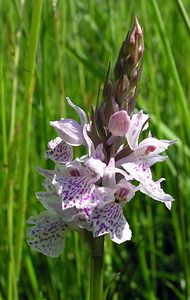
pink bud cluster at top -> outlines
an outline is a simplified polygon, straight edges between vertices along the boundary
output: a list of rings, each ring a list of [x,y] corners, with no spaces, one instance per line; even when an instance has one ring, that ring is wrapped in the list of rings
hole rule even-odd
[[[164,160],[168,157],[159,155],[176,141],[158,140],[149,133],[145,140],[140,140],[140,134],[148,128],[149,116],[142,111],[131,113],[135,98],[130,93],[136,91],[134,74],[129,72],[125,65],[117,64],[115,70],[116,82],[114,88],[104,90],[104,99],[98,108],[92,114],[89,122],[85,112],[67,97],[67,102],[78,114],[80,122],[68,118],[50,122],[56,131],[58,136],[48,143],[48,149],[45,154],[45,158],[54,161],[55,167],[50,170],[38,168],[38,172],[44,177],[44,190],[35,194],[45,209],[42,213],[34,217],[29,218],[28,223],[33,225],[27,232],[27,241],[30,246],[41,253],[54,257],[58,257],[64,248],[65,232],[69,230],[90,231],[95,238],[108,233],[111,240],[119,244],[131,239],[132,233],[122,210],[135,195],[139,191],[158,201],[164,203],[167,208],[171,209],[173,198],[160,187],[164,177],[154,182],[150,168],[156,163]],[[125,44],[125,50],[120,51],[119,59],[120,64],[127,53],[126,62],[133,61],[134,69],[138,72],[139,64],[144,48],[142,31],[136,18],[134,27]],[[81,157],[73,157],[73,148],[82,146],[86,148],[86,154]],[[121,90],[121,82],[126,83],[125,90]],[[131,54],[132,60],[128,60]]]

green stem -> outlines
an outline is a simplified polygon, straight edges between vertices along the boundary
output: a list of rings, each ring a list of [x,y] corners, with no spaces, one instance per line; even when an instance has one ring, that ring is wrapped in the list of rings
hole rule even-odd
[[[190,20],[188,16],[187,12],[184,6],[182,1],[180,0],[176,0],[180,11],[182,17],[187,30],[190,36]]]
[[[16,247],[15,252],[16,264],[17,280],[19,276],[21,264],[22,252],[24,236],[26,205],[27,195],[28,179],[29,163],[30,141],[31,120],[32,108],[32,101],[34,86],[34,73],[37,45],[39,33],[41,15],[42,7],[43,0],[35,0],[33,4],[33,8],[31,28],[29,39],[28,58],[27,56],[26,65],[25,90],[24,102],[25,108],[23,125],[23,139],[22,164],[22,177],[20,194],[18,206],[19,217],[18,220],[19,220],[16,233]]]
[[[9,257],[9,266],[8,285],[8,300],[17,299],[18,299],[18,295],[16,283],[15,279],[15,275],[14,256],[13,235],[13,200],[14,196],[13,194],[14,192],[13,179],[9,180],[9,186],[8,205],[7,217],[8,221],[8,237]]]
[[[1,125],[0,123],[1,128],[2,138],[1,142],[2,152],[2,161],[4,169],[4,175],[3,177],[5,178],[7,174],[8,160],[8,154],[7,143],[6,124],[6,114],[5,110],[6,104],[5,106],[4,91],[4,87],[3,68],[3,57],[1,52],[0,55],[0,113]]]
[[[11,109],[10,128],[9,142],[10,144],[13,142],[15,131],[15,125],[16,107],[17,98],[18,80],[18,68],[20,56],[21,37],[22,35],[22,26],[23,16],[24,10],[25,0],[21,0],[23,1],[20,1],[20,26],[16,34],[16,43],[15,47],[14,64],[14,72],[15,76],[13,78],[12,97]]]
[[[65,116],[66,115],[65,98],[64,79],[63,70],[62,65],[63,67],[63,52],[61,44],[61,41],[62,37],[60,37],[60,34],[58,26],[59,17],[57,9],[57,4],[53,5],[53,18],[54,23],[55,41],[57,49],[58,70],[59,81],[60,97],[61,101],[60,102],[60,110],[61,116]],[[65,11],[66,10],[66,6],[63,10]],[[67,4],[67,2],[65,2],[65,7]],[[53,4],[53,0],[52,3]],[[64,18],[63,19],[64,21]]]
[[[104,236],[103,236],[96,238],[92,238],[92,242],[91,263],[91,273],[90,292],[90,300],[103,300],[103,267],[104,247]]]
[[[76,259],[77,275],[77,284],[79,288],[80,292],[81,290],[81,285],[82,287],[81,282],[81,257],[79,249],[79,241],[78,234],[76,231],[74,235],[75,247],[75,253]]]

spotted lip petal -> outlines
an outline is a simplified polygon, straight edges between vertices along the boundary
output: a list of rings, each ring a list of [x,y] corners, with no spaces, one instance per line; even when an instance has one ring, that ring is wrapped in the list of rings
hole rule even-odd
[[[100,209],[99,210],[97,206],[93,211],[92,215],[93,223],[93,237],[95,238],[99,236],[103,235],[107,233],[110,235],[111,240],[119,244],[131,239],[132,234],[128,224],[123,214],[122,208],[119,204],[112,202]]]
[[[94,183],[94,179],[90,178],[87,177],[82,175],[82,176],[77,177],[73,176],[67,177],[59,176],[55,176],[52,182],[55,186],[59,195],[62,197],[62,208],[63,210],[74,206],[80,209],[81,208],[85,207],[89,204],[94,205],[96,205],[96,191]]]
[[[122,166],[125,170],[126,171],[132,176],[132,178],[138,181],[143,183],[147,181],[148,180],[152,179],[152,176],[151,171],[149,166],[146,162],[142,161],[138,160],[140,161],[135,162],[131,162],[123,164],[122,165]]]
[[[45,156],[46,159],[50,159],[55,162],[60,163],[65,163],[72,160],[73,155],[72,146],[71,146],[63,141],[60,137],[58,137],[53,140],[51,140],[48,144],[48,146],[50,150],[46,151]]]
[[[36,195],[37,199],[41,202],[45,209],[52,211],[52,210],[56,213],[58,217],[60,217],[63,221],[68,227],[70,229],[84,228],[88,230],[92,229],[91,228],[91,224],[89,221],[89,216],[91,212],[90,208],[80,209],[75,208],[77,207],[73,207],[63,210],[62,209],[62,200],[60,196],[55,193],[55,191],[50,191],[46,192],[40,192],[36,193]]]
[[[51,212],[45,211],[44,212],[34,217],[31,217],[28,221],[28,223],[35,225],[33,226],[28,230],[26,235],[28,244],[34,249],[46,255],[53,257],[58,257],[61,253],[63,251],[65,238],[65,231],[67,227],[67,225],[55,214]]]
[[[170,207],[169,202],[175,200],[169,195],[164,193],[160,186],[162,179],[156,182],[153,181],[151,171],[149,165],[145,162],[140,162],[142,161],[135,163],[127,163],[122,165],[123,168],[132,175],[134,179],[140,182],[139,189],[142,193],[146,194],[153,199],[169,204],[165,206]]]
[[[162,189],[160,185],[160,183],[164,180],[163,178],[155,182],[152,180],[149,181],[144,184],[140,184],[139,188],[141,192],[147,195],[153,199],[165,203],[166,207],[169,209],[171,209],[172,201],[174,201],[174,200],[171,195],[165,193]]]

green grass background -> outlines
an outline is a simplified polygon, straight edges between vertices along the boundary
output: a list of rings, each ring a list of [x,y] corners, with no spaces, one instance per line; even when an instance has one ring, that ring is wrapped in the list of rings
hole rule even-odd
[[[178,143],[170,148],[167,153],[169,157],[167,161],[153,167],[154,178],[166,177],[164,187],[176,200],[170,213],[162,204],[139,194],[127,205],[125,212],[133,233],[132,241],[121,245],[115,245],[106,237],[105,252],[105,286],[107,299],[120,300],[190,299],[190,203],[189,199],[190,189],[190,113],[189,109],[190,91],[190,23],[188,17],[190,13],[190,2],[186,0],[118,0],[92,1],[72,0],[48,1],[0,1],[0,26],[1,30],[0,45],[0,286],[0,298],[9,300],[22,299],[56,300],[89,299],[89,254],[84,241],[76,234],[68,232],[64,252],[59,259],[51,259],[32,251],[25,242],[26,218],[43,210],[35,197],[35,192],[42,190],[42,178],[35,170],[35,166],[50,167],[50,163],[44,160],[43,156],[47,146],[47,142],[56,136],[48,121],[58,119],[65,116],[76,117],[73,112],[66,104],[64,98],[68,96],[85,110],[89,110],[90,105],[95,103],[99,87],[103,85],[109,61],[114,65],[122,42],[133,23],[133,17],[137,16],[144,31],[145,45],[144,63],[137,101],[137,109],[142,109],[151,116],[150,128],[154,136],[164,139],[172,139],[179,138]],[[43,3],[42,12],[40,16],[40,7]]]

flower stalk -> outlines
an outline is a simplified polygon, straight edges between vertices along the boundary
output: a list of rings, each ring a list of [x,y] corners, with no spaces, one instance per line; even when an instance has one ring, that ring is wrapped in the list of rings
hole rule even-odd
[[[90,300],[95,300],[100,299],[98,300],[103,300],[103,270],[104,250],[104,236],[99,236],[101,237],[95,238],[92,237],[91,246],[91,272],[90,277],[91,275],[90,284]]]

